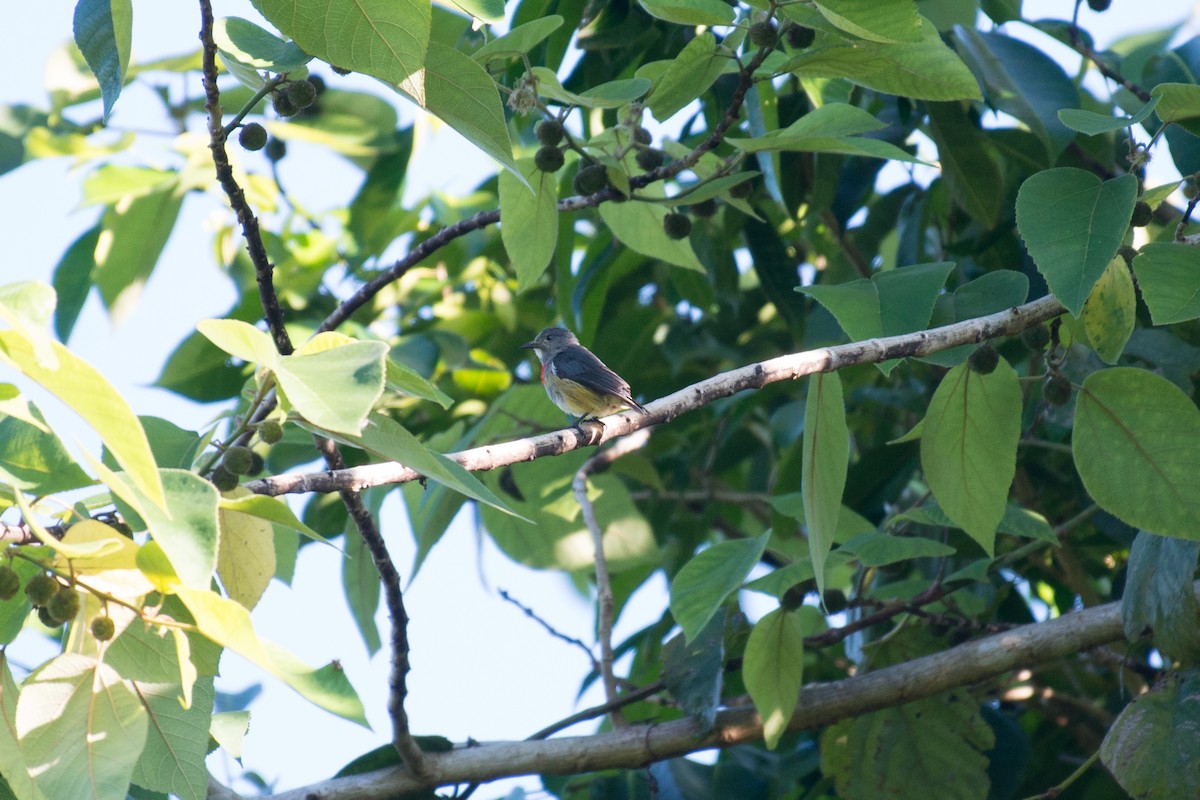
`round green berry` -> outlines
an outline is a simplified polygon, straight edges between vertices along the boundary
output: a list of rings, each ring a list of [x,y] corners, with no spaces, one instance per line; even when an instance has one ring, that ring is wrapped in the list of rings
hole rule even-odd
[[[772,47],[776,44],[777,32],[775,25],[770,20],[764,20],[754,23],[749,30],[749,40],[755,47],[762,48],[767,48]]]
[[[681,240],[687,238],[691,231],[692,224],[690,219],[687,215],[676,212],[667,213],[663,220],[663,228],[668,238],[675,240]]]
[[[981,345],[970,355],[968,362],[970,369],[979,375],[987,375],[993,373],[1000,361],[1000,355],[994,346],[990,342],[986,342]]]
[[[829,589],[824,593],[823,598],[824,604],[827,612],[832,614],[841,612],[846,609],[848,602],[847,598],[844,592],[838,589]]]
[[[62,587],[50,599],[46,605],[46,609],[52,618],[62,623],[70,622],[79,612],[81,603],[79,593],[70,587]]]
[[[688,211],[694,216],[698,218],[706,218],[711,217],[717,212],[717,204],[714,198],[709,198],[688,206]]]
[[[272,94],[272,103],[275,113],[281,117],[290,117],[295,115],[299,109],[285,91],[278,90]]]
[[[594,194],[607,188],[609,184],[607,172],[607,168],[601,164],[591,164],[581,168],[573,181],[573,189],[577,194],[586,196]]]
[[[111,639],[115,632],[115,625],[113,621],[110,617],[101,615],[93,618],[90,624],[90,629],[94,638],[99,641],[107,641]]]
[[[252,452],[251,461],[247,475],[259,475],[265,468],[265,460],[262,455],[256,452]]]
[[[1138,201],[1135,205],[1133,210],[1131,224],[1135,227],[1144,227],[1148,225],[1152,219],[1153,211],[1149,204],[1144,201]]]
[[[639,151],[635,158],[636,162],[640,168],[646,171],[651,171],[661,166],[665,161],[665,153],[661,150],[654,148],[646,148]]]
[[[275,138],[270,138],[266,144],[264,154],[271,162],[277,162],[286,156],[287,152],[286,143],[279,139]]]
[[[1021,340],[1025,347],[1032,351],[1036,352],[1044,350],[1048,345],[1050,341],[1050,334],[1048,328],[1044,325],[1038,325],[1033,327],[1025,329],[1021,334]]]
[[[753,189],[753,182],[749,179],[731,187],[728,191],[729,197],[736,199],[744,199],[750,196]]]
[[[266,145],[268,138],[266,129],[260,123],[250,123],[241,127],[238,137],[239,144],[245,149],[249,151],[257,151],[262,149]]]
[[[299,80],[288,83],[285,90],[287,98],[298,111],[307,108],[313,104],[317,97],[317,88],[309,80]]]
[[[785,34],[788,45],[794,49],[805,49],[812,45],[815,39],[815,29],[805,26],[793,24],[787,28]]]
[[[283,435],[283,429],[281,424],[278,420],[272,419],[267,419],[258,425],[257,432],[259,439],[266,444],[273,444],[279,442]]]
[[[1072,388],[1071,381],[1059,373],[1053,373],[1047,379],[1043,389],[1043,398],[1048,405],[1055,406],[1061,406],[1068,402],[1071,396]]]
[[[27,597],[34,606],[45,606],[59,589],[59,584],[55,579],[45,574],[38,574],[33,576],[26,582],[25,591]]]
[[[811,587],[807,582],[801,582],[790,587],[786,590],[780,599],[781,607],[786,611],[793,612],[797,610],[801,607],[808,592]]]
[[[56,620],[45,607],[38,607],[37,614],[40,622],[45,626],[49,628],[57,628],[62,626],[62,621]]]
[[[6,601],[14,597],[19,590],[21,585],[20,577],[12,567],[8,565],[0,565],[0,601]]]
[[[551,145],[544,145],[536,151],[534,158],[534,162],[537,169],[542,172],[551,173],[557,172],[563,165],[565,160],[563,152],[556,147]]]
[[[653,141],[651,133],[645,128],[639,125],[633,129],[632,135],[634,142],[640,145],[649,145]]]
[[[1112,0],[1088,0],[1088,5],[1093,11],[1100,12],[1106,11],[1111,5]]]
[[[245,475],[250,473],[253,457],[253,453],[248,447],[240,446],[234,446],[226,449],[221,462],[224,467],[236,475]]]
[[[235,488],[239,485],[239,477],[222,465],[218,465],[212,472],[210,479],[216,488],[222,492],[228,492]]]
[[[535,130],[535,135],[537,139],[542,145],[557,146],[564,139],[564,132],[561,123],[556,120],[543,120],[536,125]]]
[[[1138,254],[1138,249],[1128,245],[1123,245],[1118,251],[1118,253],[1125,261],[1127,265],[1132,266],[1133,261]]]

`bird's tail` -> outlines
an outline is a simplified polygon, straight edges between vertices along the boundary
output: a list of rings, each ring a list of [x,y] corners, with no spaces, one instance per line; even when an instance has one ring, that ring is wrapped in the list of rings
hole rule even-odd
[[[642,414],[646,415],[650,412],[643,406],[630,398],[630,407]]]

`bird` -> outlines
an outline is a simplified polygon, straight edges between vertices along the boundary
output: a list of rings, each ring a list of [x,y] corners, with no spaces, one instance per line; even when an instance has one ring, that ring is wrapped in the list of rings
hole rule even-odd
[[[649,413],[646,408],[633,399],[629,384],[580,343],[572,332],[562,327],[551,326],[544,329],[531,341],[521,345],[522,349],[533,349],[541,363],[541,381],[551,401],[566,413],[575,417],[575,426],[579,427],[586,418],[595,418],[627,409],[633,409],[642,414]]]

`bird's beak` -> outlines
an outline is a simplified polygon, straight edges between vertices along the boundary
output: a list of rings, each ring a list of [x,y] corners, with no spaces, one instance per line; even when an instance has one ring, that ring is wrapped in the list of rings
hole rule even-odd
[[[520,345],[520,349],[536,349],[537,346],[535,342],[531,341]]]

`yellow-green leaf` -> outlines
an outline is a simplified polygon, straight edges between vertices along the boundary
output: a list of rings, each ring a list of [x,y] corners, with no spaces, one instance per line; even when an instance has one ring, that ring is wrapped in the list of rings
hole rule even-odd
[[[1081,322],[1093,349],[1105,363],[1115,364],[1123,351],[1133,332],[1136,320],[1136,294],[1130,270],[1123,257],[1119,255],[1111,260],[1107,268],[1093,287],[1084,305],[1081,315]]]

